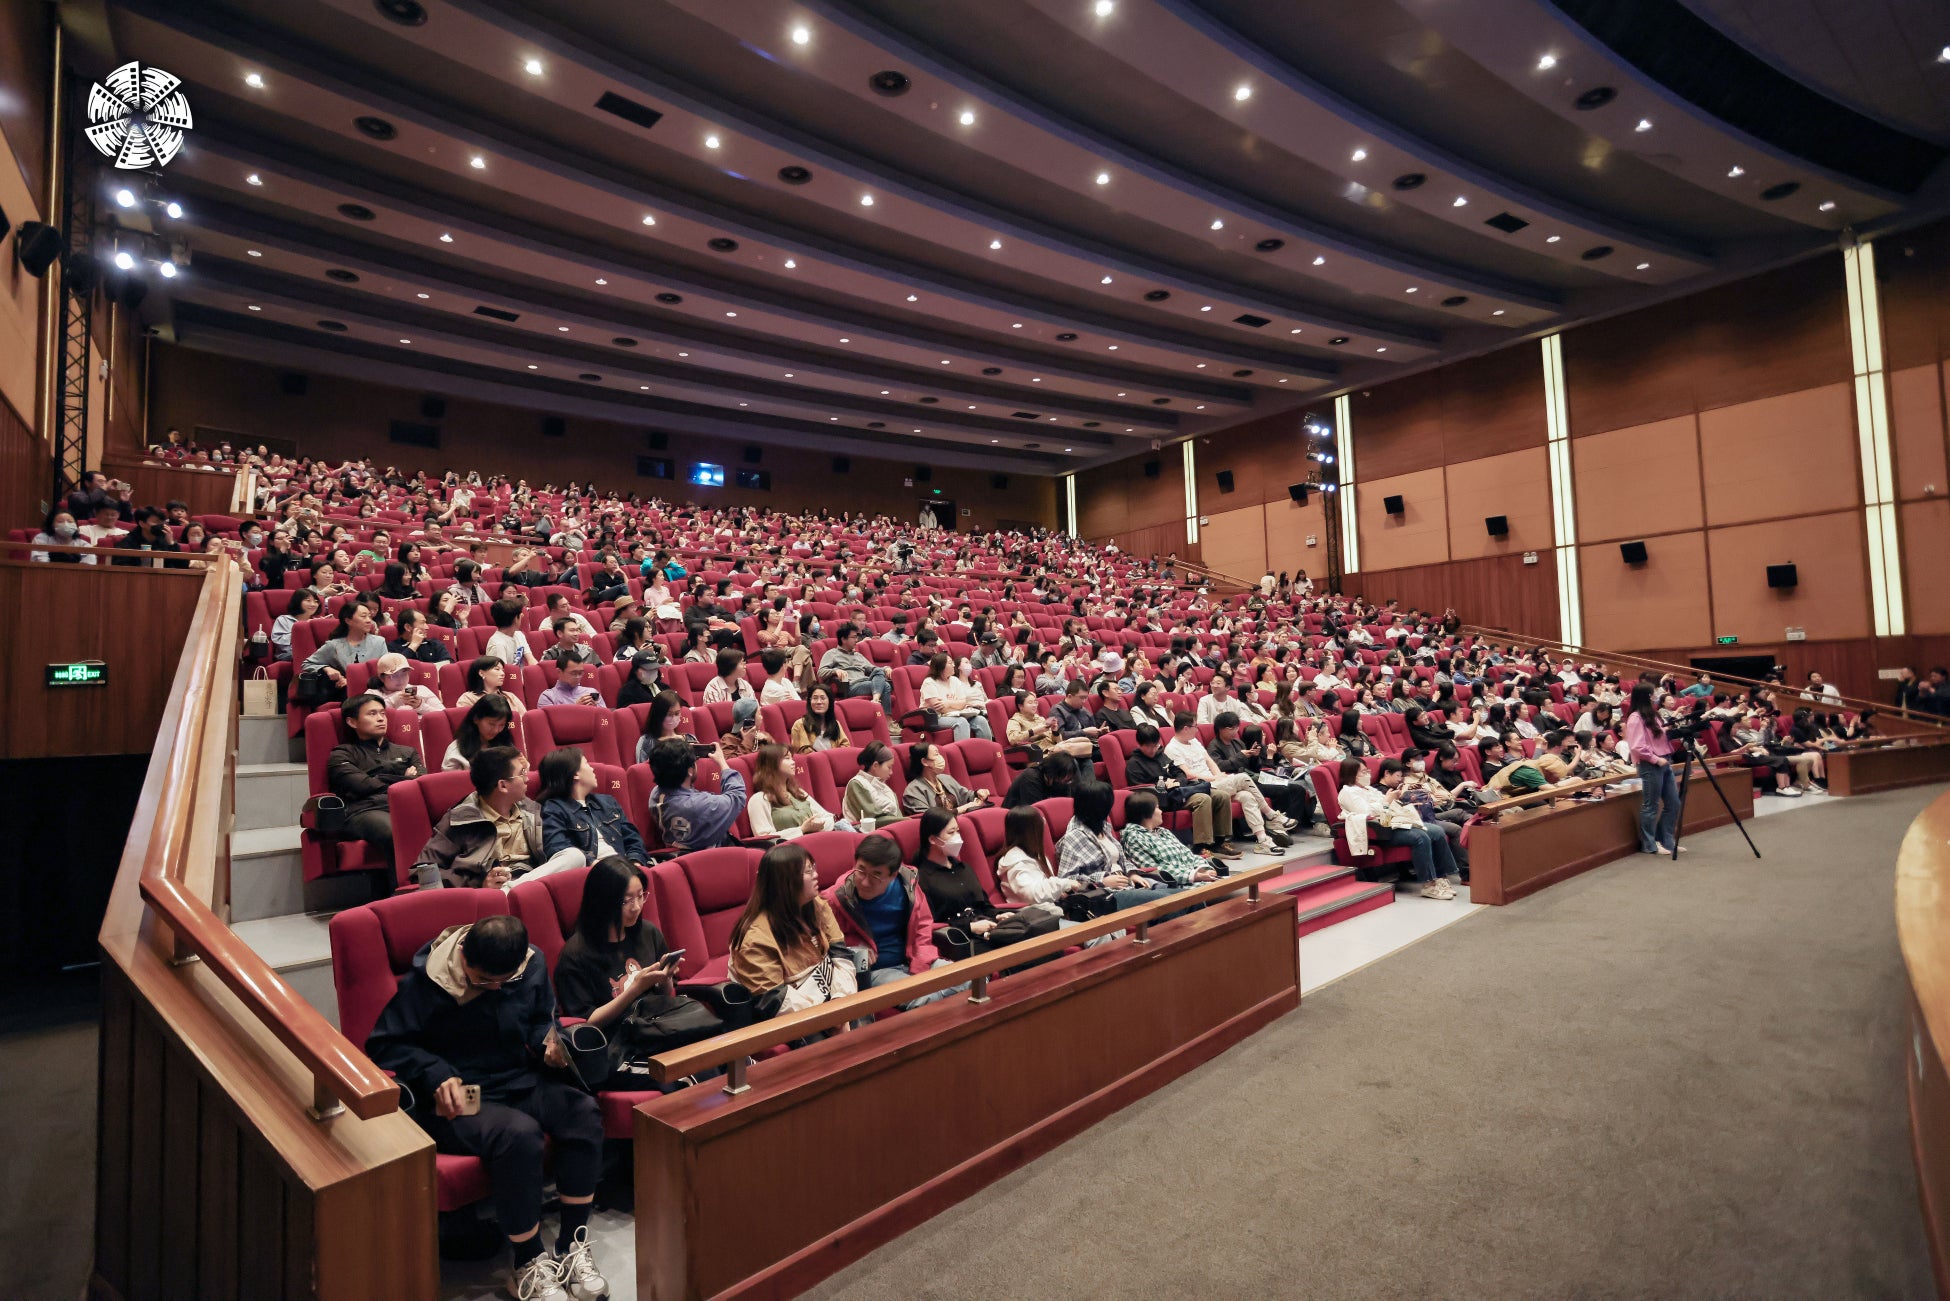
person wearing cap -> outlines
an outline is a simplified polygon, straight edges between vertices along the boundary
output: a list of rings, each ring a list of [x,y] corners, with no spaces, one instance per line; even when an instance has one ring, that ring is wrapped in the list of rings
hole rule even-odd
[[[379,657],[375,665],[377,677],[381,686],[379,692],[388,708],[409,708],[420,714],[441,712],[445,707],[439,696],[428,687],[411,681],[412,662],[404,654],[390,652]]]
[[[731,727],[720,739],[721,748],[726,758],[733,758],[743,754],[754,753],[760,745],[771,743],[774,739],[757,727],[758,701],[754,696],[746,696],[733,701]]]
[[[620,632],[631,618],[646,618],[644,608],[635,597],[624,595],[616,600],[613,614],[608,630],[613,633]]]

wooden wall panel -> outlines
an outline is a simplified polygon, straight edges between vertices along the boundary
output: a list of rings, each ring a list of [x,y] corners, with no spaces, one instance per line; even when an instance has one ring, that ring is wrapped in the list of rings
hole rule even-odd
[[[236,485],[236,473],[219,470],[207,471],[173,467],[159,463],[147,463],[141,458],[113,455],[101,459],[99,468],[131,484],[136,505],[163,505],[172,500],[182,500],[193,514],[228,514]]]
[[[1831,511],[1861,502],[1859,454],[1854,428],[1852,388],[1845,383],[1704,411],[1699,416],[1706,516],[1709,526]]]
[[[1695,358],[1686,300],[1677,300],[1575,328],[1562,335],[1567,404],[1572,435],[1583,436],[1621,428],[1644,425],[1696,412]]]
[[[1452,464],[1523,448],[1542,447],[1547,440],[1546,408],[1541,347],[1528,341],[1439,369],[1441,383],[1445,461]]]
[[[1445,459],[1441,371],[1430,371],[1355,391],[1348,396],[1357,484],[1441,466]]]
[[[27,274],[14,255],[15,242],[10,230],[0,257],[0,401],[38,423],[40,333],[43,281]],[[5,212],[16,231],[23,222],[43,219],[38,168],[35,185],[31,191],[6,138],[0,138],[0,210]],[[0,69],[0,115],[0,123],[5,123],[14,85]],[[45,8],[37,3],[0,5],[0,14],[13,15],[16,11]],[[9,17],[0,17],[0,24],[12,22]]]
[[[1360,557],[1363,569],[1389,570],[1408,566],[1438,564],[1449,559],[1444,472],[1440,467],[1395,477],[1360,481],[1356,495]],[[1404,500],[1404,513],[1392,516],[1386,513],[1384,498],[1389,495],[1401,495]]]
[[[1710,643],[1714,634],[1708,595],[1705,534],[1696,531],[1654,537],[1647,540],[1648,562],[1638,566],[1626,565],[1615,542],[1581,546],[1579,556],[1585,645],[1627,652],[1652,647]]]
[[[43,521],[51,484],[51,466],[47,450],[26,420],[4,398],[0,398],[0,522],[0,527],[13,528],[38,527]]]
[[[1903,501],[1950,492],[1950,469],[1946,468],[1945,394],[1950,375],[1939,362],[1888,373],[1889,414],[1898,496]]]
[[[1549,638],[1559,634],[1555,566],[1547,552],[1533,565],[1525,565],[1518,555],[1488,557],[1385,571],[1366,571],[1346,577],[1344,589],[1378,603],[1397,598],[1403,606],[1438,612],[1453,607],[1467,622]]]
[[[1574,440],[1572,454],[1579,539],[1585,543],[1611,539],[1635,539],[1658,533],[1700,529],[1704,524],[1700,489],[1697,417],[1690,414],[1644,425],[1622,428]]]
[[[703,489],[636,476],[635,456],[650,453],[644,436],[656,420],[628,425],[570,416],[565,438],[541,437],[542,412],[449,397],[440,450],[395,445],[387,439],[391,419],[422,423],[420,392],[313,373],[305,396],[285,395],[279,383],[282,369],[159,344],[154,351],[150,431],[211,426],[250,439],[269,434],[295,437],[302,454],[370,458],[382,465],[434,469],[452,465],[558,484],[572,478],[618,491],[782,510],[825,508],[882,512],[912,520],[931,486],[973,513],[957,527],[992,527],[1000,519],[1056,526],[1058,478],[1011,473],[1007,489],[995,489],[989,473],[939,469],[930,485],[901,486],[922,458],[852,456],[850,474],[836,475],[828,452],[765,443],[760,466],[774,476],[772,490]],[[682,467],[698,460],[739,467],[744,441],[672,434],[666,455]]]
[[[1301,430],[1305,409],[1297,409],[1250,422],[1216,434],[1199,437],[1194,444],[1198,497],[1203,511],[1233,510],[1251,504],[1287,501],[1286,485],[1304,480],[1307,468],[1308,437]],[[1221,469],[1234,472],[1234,493],[1219,494],[1216,476]],[[1331,412],[1331,405],[1323,402],[1318,409],[1324,415]]]
[[[1915,634],[1950,634],[1950,562],[1950,498],[1939,497],[1935,500],[1905,503],[1899,507],[1899,523],[1903,545],[1903,561],[1908,629]]]
[[[1681,300],[1690,308],[1693,347],[1696,351],[1696,397],[1701,411],[1831,384],[1847,384],[1851,375],[1844,270],[1839,252],[1825,254]]]
[[[1885,333],[1885,364],[1894,371],[1950,358],[1950,220],[1941,220],[1932,225],[1876,241],[1876,262]]]
[[[1450,556],[1456,559],[1515,554],[1528,550],[1549,551],[1554,544],[1548,457],[1542,446],[1448,465],[1445,472]],[[1486,517],[1504,514],[1509,531],[1506,537],[1493,537],[1487,532]]]
[[[1208,516],[1201,528],[1203,564],[1218,572],[1249,580],[1257,580],[1267,565],[1267,542],[1264,505],[1255,505]]]
[[[1863,520],[1858,510],[1831,514],[1710,530],[1708,540],[1715,635],[1738,635],[1743,643],[1783,639],[1787,626],[1803,627],[1810,639],[1863,638],[1871,633]],[[1797,565],[1799,585],[1789,590],[1767,587],[1765,566],[1791,562]]]
[[[1309,501],[1304,508],[1283,495],[1280,499],[1267,502],[1265,509],[1267,563],[1274,571],[1292,573],[1302,568],[1321,575],[1326,569],[1326,541],[1328,528],[1323,495],[1310,493]],[[1309,536],[1315,540],[1311,548],[1306,544]]]

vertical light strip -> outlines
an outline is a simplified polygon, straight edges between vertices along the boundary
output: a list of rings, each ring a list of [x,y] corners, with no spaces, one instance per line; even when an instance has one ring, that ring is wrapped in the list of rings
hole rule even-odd
[[[1078,525],[1075,474],[1064,475],[1064,483],[1066,503],[1066,532],[1073,538],[1078,536]]]
[[[1359,572],[1358,527],[1350,398],[1344,394],[1334,400],[1334,426],[1336,453],[1339,466],[1339,511],[1342,541],[1342,570],[1345,575]]]
[[[1183,472],[1185,499],[1185,516],[1187,544],[1199,543],[1199,508],[1196,478],[1194,440],[1189,438],[1182,443]]]
[[[1849,330],[1865,509],[1865,523],[1875,635],[1900,637],[1907,630],[1898,535],[1879,296],[1875,277],[1873,245],[1865,240],[1844,250]]]
[[[1562,361],[1561,334],[1552,334],[1541,339],[1546,409],[1547,441],[1553,524],[1553,555],[1556,568],[1560,619],[1560,638],[1572,645],[1582,644],[1582,607],[1571,439]]]

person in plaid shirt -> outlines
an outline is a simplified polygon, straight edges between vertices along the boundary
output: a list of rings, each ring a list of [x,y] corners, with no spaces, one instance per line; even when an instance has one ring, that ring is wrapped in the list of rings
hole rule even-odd
[[[1163,811],[1156,795],[1150,791],[1134,790],[1126,796],[1126,821],[1120,839],[1124,853],[1123,864],[1126,872],[1154,878],[1175,889],[1216,880],[1219,874],[1210,861],[1197,855],[1164,826]]]

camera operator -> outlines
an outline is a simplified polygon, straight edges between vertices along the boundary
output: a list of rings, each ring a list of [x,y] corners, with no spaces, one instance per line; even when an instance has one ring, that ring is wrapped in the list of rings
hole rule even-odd
[[[1676,747],[1655,709],[1655,687],[1642,681],[1632,688],[1629,712],[1625,722],[1625,737],[1631,759],[1636,763],[1642,786],[1642,802],[1639,820],[1641,852],[1673,857],[1677,850],[1677,836],[1680,807],[1680,793],[1672,762]]]

